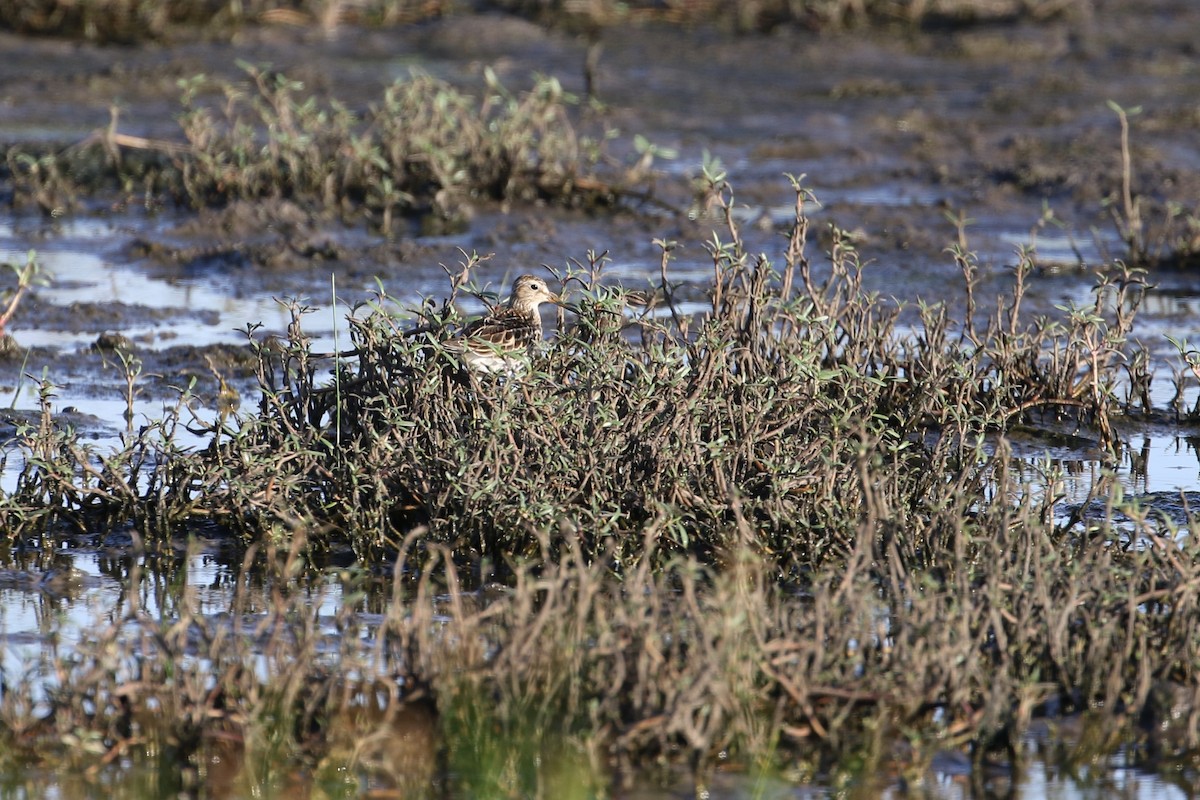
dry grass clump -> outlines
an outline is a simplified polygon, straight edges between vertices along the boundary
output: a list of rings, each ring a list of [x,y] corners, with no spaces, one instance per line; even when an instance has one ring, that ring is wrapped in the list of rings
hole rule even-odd
[[[181,124],[184,143],[145,140],[120,134],[115,126],[64,152],[37,154],[13,146],[6,154],[16,204],[35,203],[48,212],[74,203],[79,195],[115,189],[129,196],[176,199],[194,206],[222,205],[240,199],[286,199],[350,219],[366,218],[387,234],[398,216],[424,216],[442,227],[464,224],[472,200],[546,201],[576,206],[604,206],[636,190],[646,177],[646,164],[621,171],[604,160],[603,136],[593,138],[578,130],[570,109],[575,101],[554,78],[540,78],[528,92],[512,94],[489,72],[489,95],[480,101],[435,78],[419,75],[389,86],[380,102],[361,113],[305,93],[303,85],[267,68],[244,64],[250,86],[198,77],[181,82]]]
[[[386,300],[353,321],[353,350],[334,356],[312,353],[298,308],[285,342],[258,342],[261,395],[255,413],[210,424],[211,446],[188,454],[172,447],[171,422],[130,436],[128,450],[102,459],[47,424],[21,433],[28,465],[3,503],[7,535],[30,540],[65,524],[91,529],[125,519],[152,548],[199,519],[218,523],[270,555],[246,564],[230,617],[202,617],[182,601],[165,622],[134,609],[56,667],[55,713],[39,729],[93,738],[104,753],[151,735],[139,709],[169,709],[162,739],[196,766],[216,741],[234,741],[246,765],[296,761],[341,775],[348,763],[395,787],[449,783],[462,794],[533,794],[551,784],[602,785],[610,764],[689,763],[701,788],[718,753],[744,768],[836,783],[895,761],[919,773],[939,747],[1019,756],[1019,733],[1034,715],[1093,710],[1099,727],[1157,759],[1200,748],[1196,643],[1200,641],[1200,545],[1098,481],[1104,516],[1061,519],[1054,467],[1029,482],[1002,437],[1014,421],[1057,416],[1115,451],[1119,376],[1136,355],[1125,341],[1142,289],[1134,273],[1099,281],[1096,306],[1029,322],[1021,313],[1023,266],[1011,291],[988,314],[975,306],[973,257],[959,250],[970,311],[956,330],[942,306],[922,308],[915,333],[898,334],[897,310],[862,290],[858,254],[836,230],[827,266],[808,259],[807,190],[796,180],[796,219],[779,264],[747,253],[731,214],[732,194],[722,175],[711,175],[709,200],[727,222],[708,244],[714,271],[709,310],[693,319],[676,305],[670,275],[672,244],[664,241],[659,308],[647,313],[630,291],[603,281],[603,257],[573,267],[563,282],[579,310],[524,377],[496,380],[466,375],[440,344],[458,319],[452,300],[468,283],[472,258],[454,278],[450,299],[405,319],[386,312]],[[16,692],[0,697],[1,736],[40,740]],[[364,566],[323,574],[311,567],[325,546],[348,542]],[[391,753],[397,726],[414,726],[445,760]]]
[[[588,555],[575,540],[542,533],[537,554],[514,565],[509,587],[465,592],[450,549],[434,546],[422,557],[405,547],[386,585],[356,570],[317,576],[303,568],[304,537],[240,573],[229,614],[201,615],[191,595],[160,594],[171,614],[147,613],[131,594],[110,625],[101,620],[70,652],[49,652],[0,697],[0,736],[5,752],[39,754],[98,780],[118,764],[152,764],[160,786],[200,794],[199,786],[272,784],[301,764],[316,783],[354,795],[363,780],[415,796],[520,796],[559,785],[602,791],[612,774],[655,763],[689,765],[701,791],[717,758],[742,769],[841,786],[898,767],[918,778],[937,750],[969,746],[980,760],[987,753],[1020,758],[1017,734],[1036,715],[1094,708],[1092,723],[1136,758],[1171,759],[1200,746],[1196,697],[1197,549],[1140,528],[1151,546],[1125,551],[1116,532],[1097,526],[1085,536],[1068,536],[1039,521],[1040,502],[1002,470],[996,489],[1025,497],[963,523],[966,503],[937,519],[906,516],[898,526],[885,499],[870,497],[851,552],[791,582],[780,582],[775,560],[764,553],[749,522],[734,512],[723,564],[704,564],[692,556],[658,560],[659,528],[647,526],[640,556]],[[910,530],[926,542],[925,567],[896,546]],[[26,700],[41,686],[57,687],[38,708]]]

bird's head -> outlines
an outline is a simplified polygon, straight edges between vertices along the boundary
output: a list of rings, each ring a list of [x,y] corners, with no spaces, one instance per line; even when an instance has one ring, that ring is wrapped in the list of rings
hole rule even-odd
[[[535,312],[541,303],[546,302],[557,304],[561,303],[559,296],[551,290],[545,280],[537,276],[526,274],[518,277],[514,282],[509,302],[509,307],[522,312]]]

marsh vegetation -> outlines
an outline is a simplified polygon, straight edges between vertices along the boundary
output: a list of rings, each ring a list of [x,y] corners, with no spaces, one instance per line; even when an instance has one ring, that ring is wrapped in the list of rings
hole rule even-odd
[[[1187,491],[1176,514],[1125,491],[1114,469],[1130,457],[1129,429],[1143,423],[1195,430],[1195,352],[1182,337],[1169,344],[1171,402],[1153,391],[1163,349],[1139,338],[1138,321],[1161,270],[1195,264],[1196,211],[1161,193],[1140,193],[1135,109],[1111,104],[1103,208],[1116,234],[1084,297],[1051,310],[1030,296],[1049,266],[1036,247],[1020,248],[1003,277],[980,257],[966,213],[922,207],[950,287],[935,300],[885,296],[867,280],[875,240],[823,208],[808,176],[774,177],[787,213],[747,215],[721,162],[710,155],[689,182],[654,170],[675,147],[617,131],[602,103],[578,99],[553,77],[510,92],[489,66],[478,96],[427,74],[393,82],[354,105],[268,67],[242,62],[237,78],[191,75],[175,83],[176,139],[123,133],[131,114],[67,148],[22,142],[7,148],[8,205],[16,213],[211,213],[236,234],[261,224],[284,238],[294,260],[345,262],[348,245],[298,246],[313,221],[389,240],[434,234],[445,278],[441,290],[417,301],[384,278],[351,300],[330,280],[330,305],[349,318],[345,337],[317,344],[311,304],[291,300],[281,331],[245,319],[239,346],[201,352],[203,365],[164,379],[163,358],[123,334],[103,334],[89,349],[116,378],[126,411],[116,447],[97,445],[60,407],[55,373],[24,368],[31,352],[13,340],[4,361],[37,391],[35,408],[6,414],[0,522],[0,598],[12,586],[42,598],[34,644],[6,634],[0,698],[0,792],[22,797],[52,783],[65,795],[236,796],[284,794],[512,797],[605,797],[646,776],[707,796],[724,775],[866,793],[920,785],[947,752],[963,758],[976,797],[992,792],[987,766],[1018,775],[1030,758],[1030,732],[1084,722],[1061,762],[1067,770],[1111,756],[1192,786],[1200,743],[1200,567]],[[654,267],[635,288],[604,248],[562,252],[544,272],[568,302],[525,376],[469,374],[443,344],[466,322],[463,309],[497,301],[489,255],[436,238],[470,229],[479,207],[633,220],[653,234]],[[689,4],[701,20],[730,12],[744,31],[800,22],[833,28],[882,16],[938,26],[957,4]],[[1086,448],[1101,467],[1085,498],[1065,500],[1063,461],[1014,456],[1014,437]],[[7,273],[0,330],[17,331],[45,276],[35,252]],[[63,566],[85,551],[116,590],[79,631],[50,612],[84,605],[96,579]],[[363,13],[362,22],[447,11],[444,3],[289,6],[288,14]],[[204,263],[204,246],[162,244],[147,232],[128,251],[153,262]],[[1040,22],[1056,14],[1090,14],[1091,3],[1025,3],[1000,14]],[[525,14],[574,26],[554,3],[514,3]],[[680,253],[702,254],[704,280],[680,278]],[[143,420],[135,408],[142,395],[168,399],[162,415]],[[1033,172],[995,169],[993,179],[1028,189]],[[246,272],[275,257],[241,243]],[[220,563],[208,587],[196,585],[196,560]],[[259,22],[282,13],[272,5],[238,4]],[[599,4],[600,14],[640,14],[638,4]],[[25,25],[56,4],[23,4]],[[1033,232],[1059,222],[1046,207]]]
[[[454,298],[477,264],[465,257],[445,304],[404,315],[383,294],[354,315],[350,350],[313,353],[300,307],[283,342],[247,334],[258,360],[258,393],[237,418],[221,414],[207,427],[208,446],[188,453],[173,446],[173,430],[189,422],[186,392],[173,415],[131,434],[119,452],[99,453],[52,423],[47,383],[42,422],[21,428],[15,443],[24,465],[4,504],[10,558],[92,532],[128,530],[137,554],[163,553],[202,524],[241,539],[249,554],[240,581],[269,585],[270,607],[251,609],[238,589],[229,617],[196,615],[183,597],[159,620],[144,613],[131,593],[110,625],[88,633],[68,657],[49,657],[9,683],[2,703],[9,744],[37,752],[47,747],[99,765],[149,741],[196,767],[211,748],[237,742],[240,759],[300,758],[320,773],[350,758],[400,784],[485,780],[478,794],[527,794],[547,778],[531,766],[542,757],[595,764],[686,764],[702,786],[719,759],[771,774],[839,776],[899,761],[918,773],[937,750],[966,745],[975,758],[1016,757],[1018,737],[1036,715],[1088,712],[1099,727],[1154,759],[1184,758],[1200,738],[1194,703],[1197,563],[1192,537],[1098,483],[1108,515],[1060,514],[1052,465],[1036,481],[1017,477],[1002,433],[1015,423],[1054,418],[1115,453],[1117,418],[1146,411],[1128,389],[1137,354],[1126,341],[1145,284],[1129,269],[1100,277],[1094,306],[1051,321],[1021,315],[1023,267],[1011,294],[952,332],[944,306],[923,306],[917,331],[899,336],[895,315],[860,287],[858,253],[836,230],[828,278],[816,279],[808,250],[810,192],[795,180],[796,217],[782,254],[752,256],[742,247],[724,175],[710,174],[708,201],[727,217],[708,245],[714,273],[709,311],[693,318],[674,307],[670,242],[664,242],[657,308],[604,281],[605,258],[594,254],[561,276],[576,306],[531,376],[509,380],[466,374],[439,344],[454,319]],[[415,714],[433,719],[450,765],[390,759],[388,727]],[[456,770],[454,758],[479,758],[485,749],[486,775]],[[968,251],[955,252],[969,296],[975,267]],[[332,553],[350,549],[354,567],[321,569]],[[341,583],[338,611],[313,598]],[[478,731],[500,727],[514,738],[477,740]],[[345,725],[364,737],[347,757]]]

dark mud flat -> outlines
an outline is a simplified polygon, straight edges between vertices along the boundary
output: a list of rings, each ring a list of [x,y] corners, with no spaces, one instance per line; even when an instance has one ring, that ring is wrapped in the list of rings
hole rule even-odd
[[[616,156],[635,132],[679,153],[655,183],[656,194],[676,215],[653,205],[595,219],[508,209],[499,219],[487,205],[453,243],[499,253],[494,269],[501,274],[512,264],[558,263],[600,244],[622,262],[647,260],[650,236],[691,233],[689,183],[705,150],[722,160],[746,209],[747,228],[771,236],[791,200],[781,173],[806,174],[825,207],[821,216],[862,234],[862,251],[878,262],[878,279],[900,298],[925,292],[949,269],[941,251],[956,235],[943,212],[961,211],[974,219],[971,244],[1001,264],[1010,261],[1015,237],[1027,240],[1046,203],[1068,227],[1042,231],[1046,263],[1075,260],[1062,238],[1070,233],[1090,265],[1121,253],[1103,200],[1121,187],[1118,124],[1106,101],[1144,109],[1133,121],[1134,189],[1149,202],[1200,197],[1200,155],[1194,142],[1194,98],[1200,90],[1192,34],[1200,20],[1194,4],[1164,1],[1142,4],[1098,3],[1094,14],[1041,23],[993,24],[930,33],[901,29],[824,35],[789,29],[764,38],[655,26],[605,30],[596,83],[603,124],[623,131]],[[535,72],[556,76],[568,91],[581,92],[583,41],[511,17],[457,18],[389,31],[336,30],[330,35],[282,27],[248,30],[233,43],[194,42],[129,48],[6,38],[0,77],[7,101],[0,111],[0,140],[11,143],[40,138],[67,145],[109,124],[112,104],[120,108],[119,130],[134,136],[177,141],[178,81],[199,73],[244,80],[236,60],[263,63],[360,111],[379,100],[386,85],[419,69],[483,95],[482,71],[487,66],[512,90],[524,86]],[[330,271],[405,279],[429,273],[452,249],[403,231],[389,246],[331,226],[291,204],[211,212],[177,225],[130,231],[129,240],[144,244],[121,257],[167,275],[230,272],[240,287],[323,289]]]

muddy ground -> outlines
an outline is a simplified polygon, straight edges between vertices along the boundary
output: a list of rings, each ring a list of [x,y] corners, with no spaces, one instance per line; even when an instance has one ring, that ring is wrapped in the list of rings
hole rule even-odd
[[[1200,29],[1200,7],[1188,0],[1097,2],[1093,13],[1040,22],[1001,23],[922,31],[898,27],[827,35],[801,30],[738,36],[714,29],[649,26],[605,30],[597,78],[598,107],[579,106],[581,125],[620,130],[610,149],[613,157],[632,160],[634,133],[679,156],[658,161],[653,203],[631,200],[615,210],[592,213],[531,206],[478,203],[465,232],[427,237],[417,222],[388,238],[363,223],[334,220],[292,202],[244,204],[215,209],[143,208],[138,197],[102,197],[55,220],[25,208],[10,217],[10,249],[53,248],[71,219],[97,213],[111,224],[90,240],[102,260],[175,285],[204,280],[232,295],[325,297],[333,274],[350,302],[367,297],[377,277],[392,295],[415,302],[446,287],[440,264],[454,264],[458,248],[496,254],[478,277],[498,285],[515,271],[582,259],[589,248],[611,253],[615,278],[640,283],[657,273],[656,237],[682,242],[676,273],[701,299],[709,262],[701,243],[710,238],[714,222],[696,211],[694,182],[705,152],[719,158],[735,187],[744,231],[756,247],[778,255],[793,198],[783,173],[804,174],[824,206],[813,212],[819,237],[831,222],[853,231],[868,268],[867,286],[902,300],[957,298],[957,268],[943,250],[957,238],[950,213],[970,216],[969,244],[981,254],[985,291],[1008,288],[1016,245],[1028,241],[1047,208],[1065,227],[1045,226],[1034,234],[1043,268],[1030,298],[1041,309],[1089,299],[1089,269],[1124,254],[1106,201],[1120,188],[1119,125],[1107,101],[1142,110],[1133,120],[1134,190],[1144,196],[1151,225],[1168,201],[1194,212],[1200,193],[1200,69],[1194,32]],[[178,142],[179,81],[201,73],[244,80],[237,60],[265,63],[354,109],[365,110],[391,82],[419,69],[481,94],[488,67],[514,92],[530,86],[534,73],[554,75],[572,92],[583,93],[584,39],[509,16],[464,16],[389,30],[268,26],[244,30],[232,41],[193,40],[125,47],[0,35],[0,144],[73,144],[109,124],[115,106],[123,134]],[[213,322],[213,308],[141,306],[137,301],[55,304],[33,294],[8,329],[21,344],[23,332],[49,328],[78,334],[71,346],[21,348],[0,366],[0,383],[10,388],[25,374],[41,374],[44,367],[76,386],[111,387],[122,379],[91,335],[150,329],[132,338],[155,395],[193,376],[211,393],[213,377],[203,336],[191,342],[188,331]],[[1186,308],[1200,291],[1200,280],[1186,270],[1157,273],[1164,301],[1160,315],[1169,329],[1186,333]],[[250,363],[231,356],[225,343],[218,362],[234,377],[247,377]],[[59,267],[54,281],[70,280],[69,267]],[[165,314],[170,330],[154,327]]]

